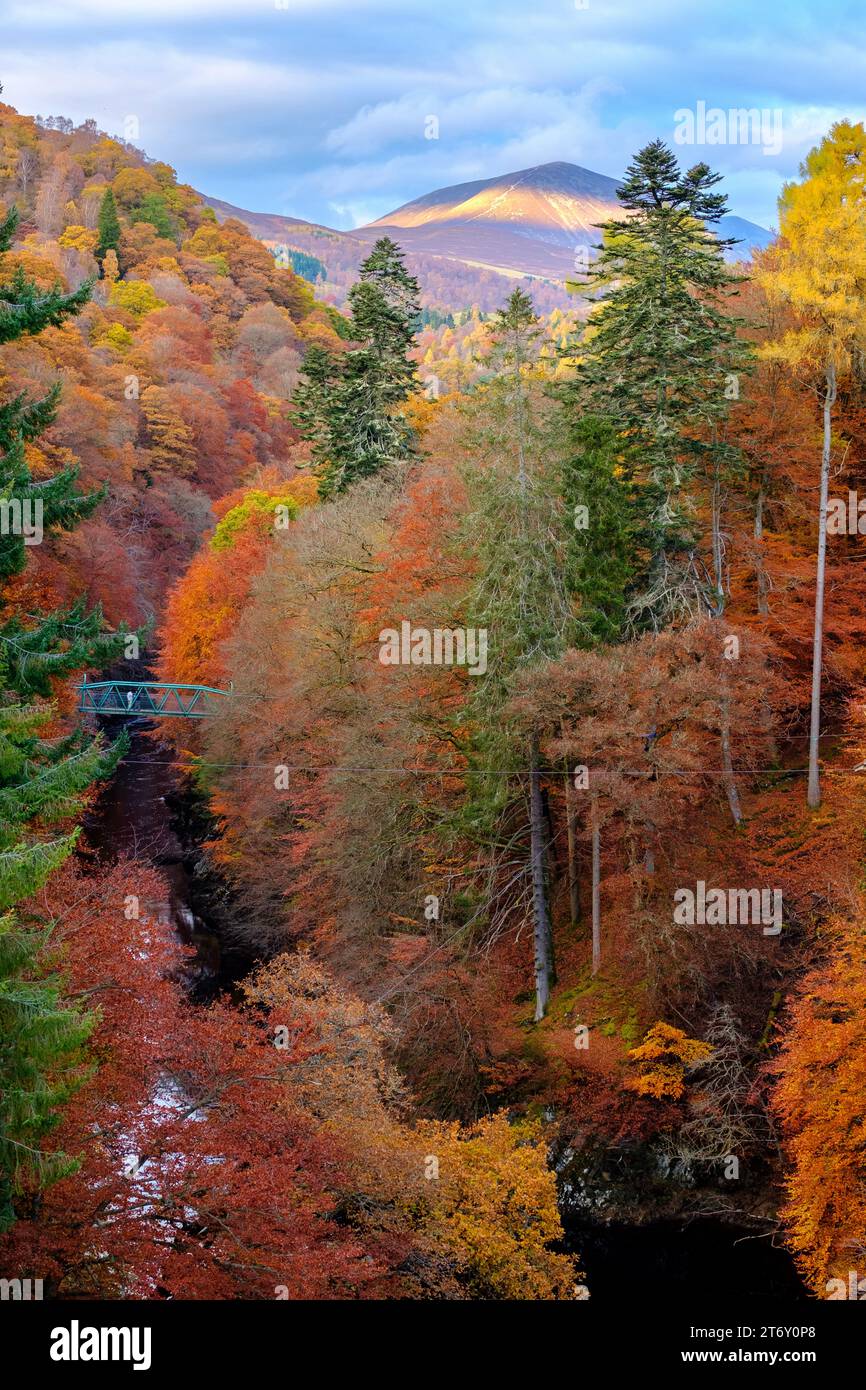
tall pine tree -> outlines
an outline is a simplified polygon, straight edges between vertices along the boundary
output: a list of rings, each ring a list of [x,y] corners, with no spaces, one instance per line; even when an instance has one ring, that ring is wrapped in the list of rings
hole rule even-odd
[[[575,417],[585,411],[609,421],[633,463],[640,522],[634,532],[641,561],[630,592],[627,619],[632,629],[657,628],[682,610],[713,611],[718,599],[718,576],[711,576],[697,554],[697,534],[688,490],[702,472],[712,478],[736,461],[719,433],[729,406],[726,384],[746,363],[749,351],[737,338],[738,321],[725,312],[724,299],[739,281],[723,259],[731,241],[718,238],[712,230],[726,209],[726,198],[713,190],[720,179],[702,163],[683,174],[672,151],[656,140],[638,153],[617,193],[628,216],[604,223],[600,254],[588,273],[588,287],[604,297],[578,350],[580,362],[570,396]]]
[[[321,474],[328,464],[330,445],[332,400],[339,375],[339,367],[327,349],[311,343],[304,357],[303,374],[294,392],[292,400],[292,418],[303,439],[309,442],[311,464],[316,474]]]
[[[418,284],[405,268],[398,246],[388,238],[381,238],[360,267],[359,279],[349,293],[351,349],[337,362],[320,350],[308,352],[302,380],[294,396],[294,418],[304,439],[312,443],[312,460],[320,479],[320,493],[327,498],[344,491],[354,483],[412,455],[413,436],[401,408],[415,385],[415,370],[408,354],[419,322]]]
[[[408,355],[420,322],[419,284],[406,270],[399,247],[389,238],[385,237],[375,243],[373,250],[360,266],[359,279],[349,292],[352,336],[364,346],[369,358],[369,370],[375,381],[382,403],[387,406],[398,406],[408,397],[415,385],[415,368]]]
[[[112,189],[108,186],[101,201],[98,217],[98,242],[94,253],[99,263],[103,262],[109,250],[113,250],[119,258],[121,229],[115,198]]]

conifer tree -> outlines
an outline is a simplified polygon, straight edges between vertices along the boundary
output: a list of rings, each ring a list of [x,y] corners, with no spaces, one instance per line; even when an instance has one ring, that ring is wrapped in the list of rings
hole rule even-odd
[[[105,192],[101,201],[98,217],[98,235],[99,239],[95,251],[95,256],[101,264],[109,250],[114,250],[119,258],[121,230],[114,194],[109,186]]]
[[[380,472],[390,464],[409,457],[412,446],[411,433],[403,417],[386,403],[390,385],[380,377],[380,362],[374,350],[364,347],[350,351],[346,356],[341,376],[329,394],[326,415],[328,431],[327,463],[320,477],[320,492],[323,497],[330,497],[343,492],[355,482]]]
[[[49,293],[41,292],[18,266],[10,279],[0,278],[0,345],[26,335],[37,334],[50,325],[58,325],[71,314],[76,313],[90,298],[91,282],[85,282],[75,291],[66,294],[58,283]],[[0,257],[10,249],[19,220],[18,208],[12,207],[7,215],[0,222]]]
[[[59,1121],[59,1108],[89,1075],[84,1054],[86,1041],[95,1023],[95,1015],[62,1003],[62,980],[43,964],[50,942],[50,931],[20,926],[11,912],[0,915],[0,1077],[0,1233],[15,1222],[14,1196],[23,1179],[43,1186],[76,1170],[77,1162],[61,1152],[41,1149],[40,1141]],[[38,866],[33,864],[29,891],[34,891],[66,854],[61,850],[47,850]]]
[[[0,529],[0,583],[25,568],[28,541],[37,542],[39,533],[52,529],[71,529],[81,520],[92,513],[106,495],[104,488],[87,495],[79,494],[74,486],[80,469],[73,464],[47,481],[33,481],[26,459],[25,443],[38,437],[54,419],[60,394],[59,385],[55,385],[41,400],[33,401],[21,394],[0,406],[0,494],[6,522]]]
[[[419,325],[420,315],[418,282],[406,270],[398,247],[390,238],[384,237],[376,242],[373,250],[360,266],[359,279],[349,292],[352,336],[366,347],[368,355],[368,369],[376,384],[382,405],[399,406],[411,392],[415,384],[415,368],[408,355]]]
[[[313,462],[319,474],[321,496],[335,496],[360,479],[375,474],[390,463],[410,457],[413,445],[412,433],[400,409],[415,385],[415,370],[408,354],[419,322],[418,285],[405,268],[398,246],[387,238],[381,238],[360,267],[359,279],[349,292],[351,341],[355,344],[337,365],[323,350],[310,348],[304,366],[304,376],[294,396],[294,417],[304,439],[312,443]]]
[[[701,466],[709,472],[732,463],[732,452],[717,433],[729,407],[725,382],[746,364],[748,350],[737,340],[737,320],[725,313],[723,301],[739,280],[725,264],[724,251],[734,242],[718,238],[711,229],[725,212],[726,198],[713,190],[719,179],[704,163],[682,173],[672,152],[658,139],[642,149],[630,166],[617,194],[628,216],[604,223],[601,250],[587,277],[590,289],[604,296],[579,349],[582,358],[569,396],[575,416],[583,409],[610,421],[634,460],[640,523],[634,535],[643,561],[629,597],[627,620],[632,628],[658,628],[679,611],[712,611],[716,585],[695,557],[697,536],[687,491]]]
[[[561,487],[566,509],[566,533],[568,537],[566,585],[578,602],[579,641],[582,646],[621,640],[625,623],[626,596],[634,573],[634,489],[626,444],[619,440],[611,421],[587,414],[568,422],[562,468]]]
[[[303,439],[311,444],[311,464],[316,473],[321,473],[327,464],[329,455],[332,399],[339,372],[337,365],[329,352],[316,344],[308,346],[303,365],[303,374],[292,397],[292,418]]]

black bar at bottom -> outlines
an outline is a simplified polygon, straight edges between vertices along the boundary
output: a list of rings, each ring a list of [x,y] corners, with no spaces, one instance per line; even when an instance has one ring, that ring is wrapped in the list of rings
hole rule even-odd
[[[511,1384],[520,1364],[533,1381],[570,1370],[566,1381],[584,1381],[610,1371],[662,1372],[701,1377],[706,1367],[759,1368],[771,1377],[792,1367],[828,1377],[857,1362],[866,1315],[850,1304],[807,1300],[799,1303],[758,1300],[723,1304],[653,1303],[646,1289],[624,1290],[621,1302],[593,1306],[592,1300],[571,1303],[395,1302],[248,1303],[234,1302],[0,1303],[0,1329],[8,1355],[14,1346],[24,1355],[25,1368],[60,1384],[75,1376],[92,1381],[106,1375],[160,1376],[205,1375],[248,1375],[252,1369],[269,1379],[282,1368],[289,1384],[345,1362],[355,1375],[365,1370],[382,1382],[428,1381],[435,1370],[462,1381],[473,1365],[489,1380],[501,1355]],[[86,1359],[93,1350],[106,1359]]]

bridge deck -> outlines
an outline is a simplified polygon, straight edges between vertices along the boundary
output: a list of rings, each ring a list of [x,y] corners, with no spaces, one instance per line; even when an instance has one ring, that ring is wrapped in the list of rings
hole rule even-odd
[[[212,711],[213,697],[227,698],[232,692],[204,686],[156,682],[142,682],[116,681],[90,682],[86,680],[76,687],[79,695],[78,710],[83,713],[124,716],[129,717],[151,715],[158,717],[181,717],[194,719],[207,717]]]

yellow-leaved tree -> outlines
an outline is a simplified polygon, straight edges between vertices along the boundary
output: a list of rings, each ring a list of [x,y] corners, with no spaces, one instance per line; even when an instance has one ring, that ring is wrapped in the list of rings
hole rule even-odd
[[[802,181],[785,186],[780,199],[780,242],[763,257],[757,274],[771,300],[786,302],[796,315],[796,325],[760,349],[760,354],[800,369],[823,400],[823,430],[809,750],[808,805],[813,808],[820,805],[819,749],[828,498],[832,437],[832,413],[840,378],[849,371],[856,356],[866,350],[866,132],[862,123],[838,122],[801,167]]]
[[[690,1038],[681,1030],[659,1020],[647,1033],[642,1043],[628,1052],[629,1059],[639,1064],[639,1073],[626,1079],[625,1086],[639,1094],[657,1099],[678,1099],[684,1094],[686,1076],[689,1070],[698,1066],[712,1055],[713,1049],[711,1045],[698,1039]]]
[[[243,988],[250,1004],[266,1011],[276,1040],[282,1029],[300,1041],[301,1058],[285,1071],[284,1089],[286,1109],[299,1108],[337,1141],[345,1172],[340,1198],[342,1214],[355,1228],[388,1242],[388,1249],[407,1241],[404,1287],[409,1296],[519,1300],[571,1300],[586,1297],[574,1259],[556,1249],[564,1237],[557,1205],[556,1175],[548,1163],[545,1139],[539,1122],[511,1123],[501,1111],[469,1126],[425,1119],[411,1124],[410,1099],[389,1057],[399,1038],[383,1006],[362,1000],[345,989],[304,949],[276,957],[247,980]]]

